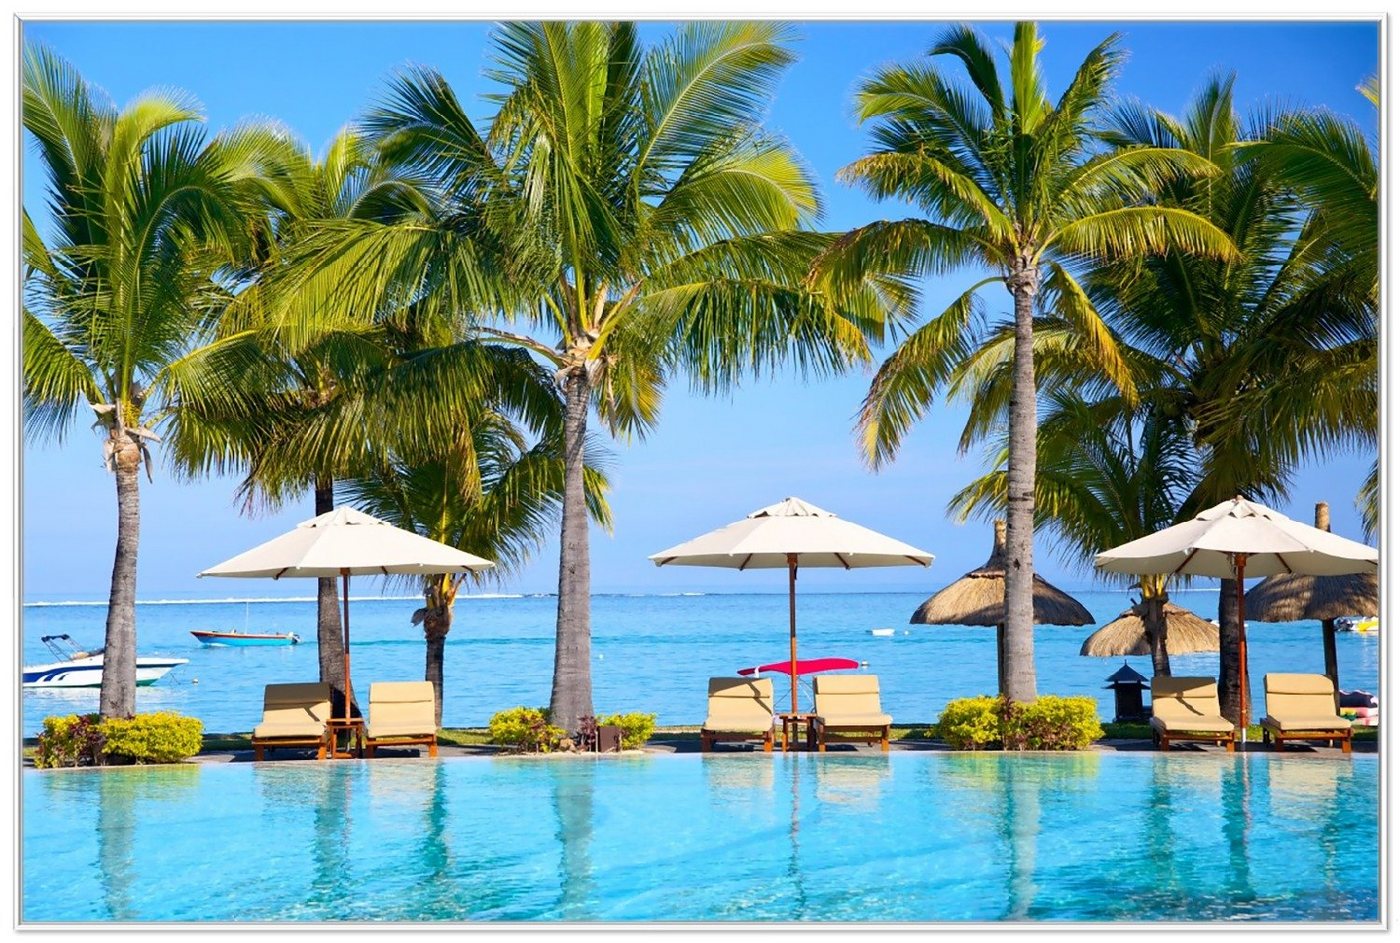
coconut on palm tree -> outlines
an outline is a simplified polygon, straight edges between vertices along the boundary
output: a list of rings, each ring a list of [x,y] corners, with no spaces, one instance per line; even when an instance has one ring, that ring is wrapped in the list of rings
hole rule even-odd
[[[838,289],[873,273],[944,276],[965,268],[988,273],[968,286],[951,305],[908,336],[878,370],[859,415],[863,452],[876,467],[893,458],[906,432],[983,344],[998,355],[1012,382],[986,383],[978,406],[1009,426],[1007,454],[1007,564],[1006,622],[1008,696],[1019,702],[1035,698],[1032,537],[1036,472],[1036,386],[1033,350],[1038,334],[1053,332],[1056,344],[1091,351],[1099,370],[1131,397],[1131,375],[1117,344],[1080,282],[1084,268],[1109,259],[1136,259],[1173,250],[1216,258],[1232,256],[1230,240],[1217,226],[1188,209],[1158,205],[1153,198],[1162,181],[1181,175],[1204,178],[1217,172],[1209,162],[1174,146],[1103,147],[1095,131],[1107,114],[1111,83],[1122,58],[1116,34],[1090,51],[1057,101],[1049,99],[1038,62],[1043,43],[1034,23],[1017,23],[1004,72],[983,38],[967,26],[952,27],[934,43],[928,60],[882,68],[857,92],[857,117],[873,124],[874,151],[843,169],[842,176],[879,198],[904,199],[919,209],[919,217],[871,223],[844,236],[812,272],[815,283]],[[982,324],[983,288],[1002,284],[1013,301],[1013,319],[989,333]],[[960,82],[943,63],[962,68]]]
[[[654,48],[643,47],[633,23],[505,23],[492,38],[498,110],[485,134],[478,131],[442,75],[421,69],[399,75],[387,100],[365,120],[386,158],[425,180],[430,209],[393,226],[358,220],[329,227],[301,258],[299,290],[313,293],[322,321],[416,308],[424,317],[451,318],[479,337],[517,346],[554,374],[565,403],[562,449],[564,465],[555,669],[550,704],[554,721],[572,731],[592,711],[589,544],[583,450],[592,413],[615,435],[641,435],[656,422],[667,379],[680,372],[702,391],[726,389],[743,376],[795,363],[808,374],[826,373],[869,358],[867,338],[880,337],[891,311],[902,312],[903,287],[897,279],[862,279],[837,298],[803,284],[811,263],[834,237],[805,230],[820,210],[816,187],[790,147],[762,130],[760,121],[778,75],[791,59],[788,29],[775,23],[689,23]]]
[[[157,430],[178,426],[180,415],[167,390],[170,365],[212,338],[214,322],[228,297],[230,282],[247,257],[256,203],[247,181],[255,174],[260,137],[246,128],[208,141],[197,103],[178,93],[150,92],[119,110],[63,60],[44,47],[30,47],[23,56],[22,125],[36,148],[46,183],[46,206],[23,214],[24,301],[22,343],[26,432],[33,437],[60,436],[80,420],[96,416],[105,464],[116,480],[117,538],[106,621],[100,713],[107,718],[135,713],[136,657],[135,597],[140,519],[140,470],[151,476],[151,444],[159,441]],[[215,398],[229,394],[228,388],[208,388],[203,394]]]

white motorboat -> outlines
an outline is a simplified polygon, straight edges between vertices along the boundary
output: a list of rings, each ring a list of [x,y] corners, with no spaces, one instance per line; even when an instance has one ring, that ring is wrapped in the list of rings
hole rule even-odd
[[[44,636],[40,639],[56,657],[53,663],[23,666],[22,685],[27,688],[79,688],[100,687],[102,682],[103,652],[99,650],[90,652],[79,650],[69,635],[62,635]],[[154,683],[175,667],[188,663],[188,659],[138,655],[136,660],[137,686],[146,686]]]

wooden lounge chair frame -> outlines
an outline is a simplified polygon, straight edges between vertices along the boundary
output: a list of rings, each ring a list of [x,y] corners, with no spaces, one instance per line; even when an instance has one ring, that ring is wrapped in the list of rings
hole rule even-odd
[[[1169,751],[1173,742],[1205,742],[1224,746],[1227,752],[1237,752],[1237,731],[1232,727],[1228,733],[1202,730],[1194,731],[1187,729],[1166,731],[1151,723],[1154,718],[1166,723],[1172,719],[1166,718],[1156,718],[1155,713],[1149,719],[1153,744],[1162,751]],[[1209,685],[1213,690],[1216,686],[1216,679],[1209,677],[1167,676],[1152,679],[1152,700],[1154,711],[1159,699],[1165,700],[1176,697],[1184,691]],[[1213,713],[1205,716],[1223,717],[1219,713],[1218,694],[1210,698],[1196,697],[1191,699],[1203,701],[1202,706],[1213,708]]]
[[[769,716],[766,730],[761,731],[756,727],[753,731],[713,730],[702,726],[700,733],[700,748],[702,753],[710,753],[717,742],[744,742],[761,740],[763,752],[770,753],[774,750],[774,733],[772,715],[773,688],[770,678],[754,679],[720,677],[709,680],[709,697],[712,702],[717,697],[735,697],[743,700],[752,699],[765,706]]]
[[[329,732],[324,726],[320,735],[257,737],[255,732],[250,738],[256,762],[264,761],[267,750],[296,747],[300,748],[317,747],[316,760],[324,760],[331,745]],[[303,702],[308,705],[308,711],[315,706],[325,702],[328,717],[330,712],[330,687],[326,684],[304,683],[271,684],[264,687],[264,717],[269,707],[269,697],[279,695],[287,696],[291,703]],[[294,689],[305,689],[305,698],[291,698]],[[311,700],[313,692],[317,699]]]
[[[1345,730],[1337,729],[1306,729],[1285,731],[1270,722],[1269,715],[1260,719],[1263,743],[1266,749],[1272,741],[1276,751],[1284,752],[1286,740],[1314,740],[1332,742],[1339,741],[1343,754],[1352,754],[1353,726],[1348,726]],[[1336,706],[1336,691],[1327,675],[1265,674],[1266,711],[1272,712],[1268,706],[1270,693],[1297,694],[1308,696],[1330,694],[1334,713],[1343,720]],[[1295,685],[1301,679],[1308,679],[1317,690],[1313,692],[1270,692],[1271,678],[1275,684],[1287,679]]]
[[[369,706],[370,727],[366,727],[365,748],[365,757],[374,758],[377,748],[384,747],[426,745],[429,757],[438,757],[437,732],[401,735],[369,736],[368,731],[372,726],[375,719],[375,700],[385,704],[384,695],[391,692],[398,694],[393,703],[426,703],[435,707],[435,693],[431,682],[379,682],[371,684]],[[425,698],[411,699],[404,696],[415,691],[425,694]],[[376,690],[380,696],[376,699]]]
[[[830,723],[823,714],[823,701],[829,703],[832,696],[873,698],[874,713],[880,714],[878,676],[870,675],[827,675],[814,677],[816,712],[811,719],[811,737],[815,742],[818,752],[826,752],[827,742],[862,742],[872,746],[878,742],[883,752],[889,752],[891,723],[871,724],[854,724]]]
[[[720,731],[710,731],[702,728],[700,733],[701,739],[701,752],[712,752],[714,745],[718,742],[745,742],[756,741],[760,739],[759,734],[755,733]],[[774,750],[774,731],[770,729],[761,736],[762,748],[763,752],[770,753]]]

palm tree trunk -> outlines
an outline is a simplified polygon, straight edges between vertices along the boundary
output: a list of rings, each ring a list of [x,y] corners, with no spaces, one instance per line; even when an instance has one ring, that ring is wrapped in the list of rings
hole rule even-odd
[[[425,670],[425,679],[433,684],[435,699],[435,718],[437,727],[441,728],[444,684],[444,669],[445,639],[450,630],[453,616],[452,609],[430,597],[424,619],[424,628],[426,647]]]
[[[344,712],[344,645],[337,587],[335,578],[319,578],[317,582],[317,638],[320,681],[331,685],[333,717],[359,716],[360,712],[354,700],[353,689],[348,693],[351,699],[351,715]],[[333,479],[317,477],[315,489],[315,514],[319,516],[334,509]]]
[[[999,696],[1007,696],[1006,677],[1006,628],[1003,622],[996,626],[997,688]]]
[[[564,456],[565,476],[562,510],[555,661],[550,706],[551,722],[572,734],[578,730],[580,717],[592,715],[590,648],[590,571],[588,521],[584,477],[584,448],[590,399],[590,384],[586,369],[580,366],[568,375],[565,382]]]
[[[1336,619],[1328,619],[1322,621],[1323,642],[1325,673],[1331,680],[1336,691],[1340,693],[1336,638]]]
[[[1144,613],[1144,625],[1148,636],[1154,676],[1171,676],[1171,671],[1167,646],[1167,628],[1164,608],[1167,600],[1165,596],[1152,595],[1143,597]]]
[[[99,698],[99,712],[103,718],[123,718],[135,714],[136,670],[136,631],[135,602],[140,516],[139,497],[139,473],[142,453],[135,440],[123,431],[114,430],[110,437],[114,450],[112,459],[116,482],[117,504],[117,537],[110,589],[105,632],[102,679]]]
[[[1024,264],[1006,279],[1014,300],[1015,324],[1013,355],[1013,391],[1010,405],[1007,477],[1008,491],[1005,592],[1006,656],[1006,694],[1009,700],[1021,702],[1033,701],[1037,694],[1034,655],[1033,567],[1032,554],[1034,487],[1036,468],[1036,396],[1032,342],[1034,301],[1039,279],[1036,267]]]
[[[1222,713],[1225,718],[1234,722],[1240,717],[1241,699],[1248,713],[1248,677],[1245,678],[1245,687],[1242,692],[1240,683],[1238,650],[1240,635],[1240,614],[1237,610],[1236,580],[1226,579],[1220,582],[1218,610],[1218,620],[1220,632],[1220,674],[1219,685]]]

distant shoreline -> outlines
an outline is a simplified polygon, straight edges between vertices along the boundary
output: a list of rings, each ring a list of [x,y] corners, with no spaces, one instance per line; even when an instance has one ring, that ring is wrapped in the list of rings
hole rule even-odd
[[[317,596],[264,597],[165,599],[137,600],[137,606],[263,604],[316,602]],[[748,597],[753,596],[786,596],[785,592],[709,590],[644,593],[626,592],[608,592],[592,593],[594,597],[617,598],[678,598],[716,596]],[[814,590],[801,594],[805,596],[878,596],[927,594],[926,588],[909,590],[843,591]],[[107,600],[36,600],[22,602],[22,608],[106,607]],[[558,594],[551,592],[534,593],[489,593],[460,595],[457,601],[554,598]],[[415,594],[387,596],[351,596],[349,601],[362,603],[412,601],[420,600],[421,596]],[[1133,594],[1130,589],[1078,588],[1067,591],[1082,594]],[[1171,595],[1191,593],[1218,593],[1216,586],[1175,590]]]

